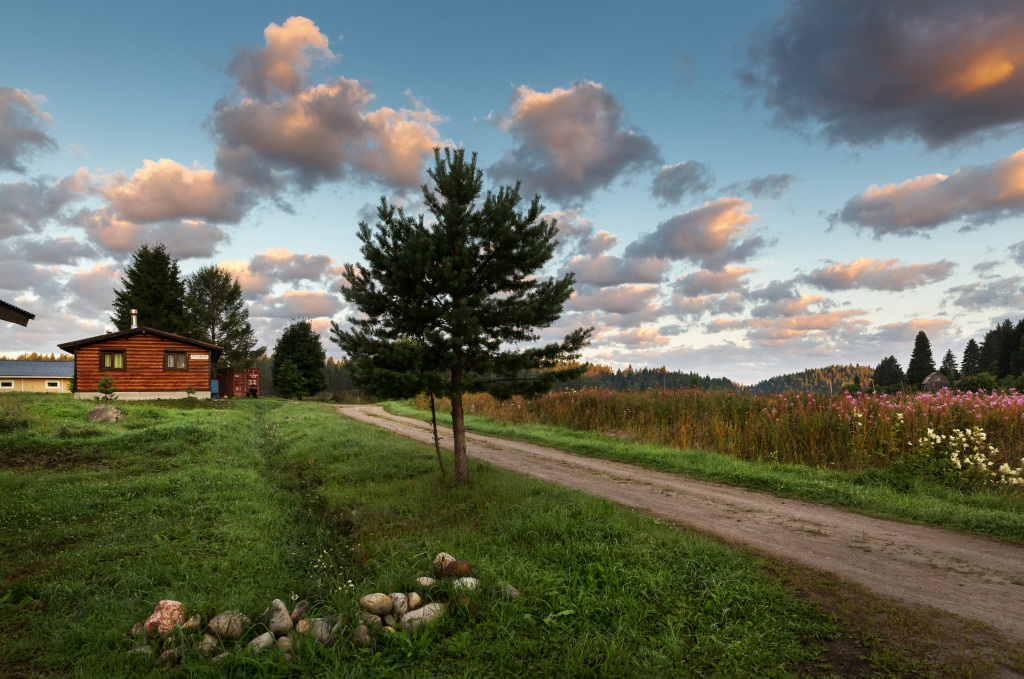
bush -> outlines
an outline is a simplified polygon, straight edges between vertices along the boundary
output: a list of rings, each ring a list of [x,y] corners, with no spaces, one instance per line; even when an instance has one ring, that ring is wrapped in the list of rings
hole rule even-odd
[[[974,391],[983,390],[990,391],[995,389],[997,385],[993,376],[989,373],[983,372],[962,379],[956,383],[956,389],[962,391]]]

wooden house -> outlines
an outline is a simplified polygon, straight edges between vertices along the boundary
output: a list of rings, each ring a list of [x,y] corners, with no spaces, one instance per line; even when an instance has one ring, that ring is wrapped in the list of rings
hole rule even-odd
[[[100,395],[97,389],[99,380],[105,375],[111,375],[117,389],[116,394],[119,400],[186,398],[189,388],[194,389],[194,396],[203,399],[210,398],[210,366],[218,360],[223,348],[204,342],[147,327],[135,327],[127,330],[74,341],[58,345],[62,350],[75,355],[75,369],[76,399],[90,399]]]
[[[74,361],[7,360],[3,358],[0,362],[0,393],[11,391],[50,393],[70,393],[70,384],[74,370]]]
[[[944,388],[951,388],[951,383],[948,377],[940,372],[936,371],[928,375],[922,382],[922,389],[926,391],[938,391]]]
[[[26,327],[29,321],[35,319],[35,314],[27,311],[7,302],[0,300],[0,319]]]

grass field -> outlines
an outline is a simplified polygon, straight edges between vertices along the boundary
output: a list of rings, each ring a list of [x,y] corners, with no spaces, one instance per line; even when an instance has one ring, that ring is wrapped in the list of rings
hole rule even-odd
[[[848,470],[833,465],[786,462],[750,454],[739,456],[711,450],[695,450],[657,442],[669,425],[659,425],[649,431],[634,427],[625,435],[611,413],[605,420],[606,425],[588,415],[585,422],[569,416],[570,427],[546,423],[567,416],[557,408],[559,401],[573,398],[574,394],[552,394],[532,402],[516,399],[501,403],[483,394],[466,398],[466,427],[476,432],[524,440],[573,452],[682,474],[695,478],[737,485],[781,495],[855,509],[873,515],[933,525],[1024,544],[1024,494],[1019,486],[993,484],[971,487],[949,482],[945,476],[932,472],[927,458],[905,463],[897,461]],[[423,410],[425,403],[395,402],[386,405],[394,413],[429,420],[429,412]],[[623,396],[634,409],[630,421],[641,422],[651,420],[650,412],[638,413],[644,398],[657,400],[664,397],[656,393],[644,395],[628,394]],[[994,400],[985,418],[1002,421]],[[811,417],[797,413],[788,428],[800,429],[799,420]],[[1009,418],[1002,428],[1024,434]],[[450,427],[450,415],[440,412],[439,422]],[[726,395],[732,398],[759,400],[766,397]],[[712,393],[705,397],[715,402],[723,397]],[[726,409],[738,413],[741,401]],[[960,417],[947,411],[945,418]],[[942,408],[928,417],[939,417]],[[748,408],[757,404],[753,401],[742,406]],[[871,425],[881,431],[883,423]],[[812,460],[810,452],[801,459]],[[924,408],[921,401],[913,407]],[[925,422],[927,412],[919,416]]]
[[[84,417],[91,404],[54,396],[0,395],[0,640],[0,677],[264,676],[902,676],[914,672],[973,677],[990,662],[974,635],[945,655],[933,648],[944,633],[857,593],[843,606],[833,607],[818,596],[794,596],[799,582],[815,588],[815,575],[772,564],[591,497],[471,462],[472,486],[455,487],[438,476],[433,449],[340,417],[328,405],[263,399],[216,402],[124,403],[125,419],[116,424],[90,425]],[[303,645],[289,665],[275,652],[254,657],[240,652],[216,666],[200,653],[186,653],[182,664],[169,671],[129,655],[128,628],[164,597],[182,601],[205,619],[228,608],[256,616],[273,599],[294,595],[311,600],[313,616],[340,612],[343,624],[333,648]],[[374,650],[351,643],[351,619],[360,593],[406,590],[441,549],[470,560],[484,590],[426,634],[383,636]],[[513,602],[498,595],[497,580],[515,584],[523,595]],[[924,637],[903,634],[921,624]]]

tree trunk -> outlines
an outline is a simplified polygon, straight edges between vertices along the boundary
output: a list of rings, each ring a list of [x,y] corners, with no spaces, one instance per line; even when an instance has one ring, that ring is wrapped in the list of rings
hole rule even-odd
[[[463,406],[462,400],[463,394],[461,387],[462,366],[458,365],[452,368],[451,391],[450,395],[452,415],[453,435],[453,448],[455,463],[455,478],[457,483],[466,485],[469,481]]]
[[[435,401],[434,394],[430,391],[430,402],[432,421],[432,429],[437,457],[439,462],[440,469],[443,479],[446,475],[446,472],[439,445],[439,438],[436,418]]]

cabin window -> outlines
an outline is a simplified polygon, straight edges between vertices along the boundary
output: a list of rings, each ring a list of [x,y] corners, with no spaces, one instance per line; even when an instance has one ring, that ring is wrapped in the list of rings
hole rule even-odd
[[[126,352],[123,350],[100,350],[100,370],[125,370],[126,359],[125,361]]]
[[[164,370],[188,370],[187,352],[164,352]]]
[[[13,381],[0,381],[0,388],[5,389],[13,389],[14,386]]]
[[[60,383],[56,381],[50,381],[46,382],[46,388],[49,389],[56,389],[60,388]]]

